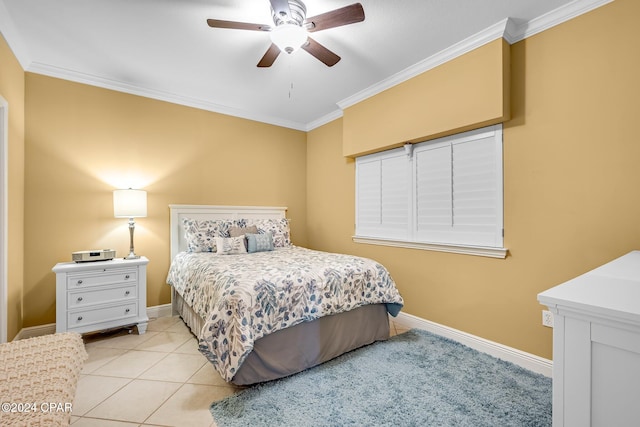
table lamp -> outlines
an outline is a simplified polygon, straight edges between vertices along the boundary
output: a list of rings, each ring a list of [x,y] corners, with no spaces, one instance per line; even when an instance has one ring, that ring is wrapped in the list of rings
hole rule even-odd
[[[134,218],[147,216],[147,194],[145,190],[127,189],[113,190],[114,217],[119,218],[129,218],[130,244],[130,254],[123,259],[137,259],[141,257],[134,253],[134,233],[135,223]]]

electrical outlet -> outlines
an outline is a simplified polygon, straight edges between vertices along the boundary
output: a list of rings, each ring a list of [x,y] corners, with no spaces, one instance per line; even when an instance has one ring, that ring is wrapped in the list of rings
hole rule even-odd
[[[547,310],[543,310],[542,313],[542,322],[543,326],[545,326],[553,328],[553,315],[551,311]]]

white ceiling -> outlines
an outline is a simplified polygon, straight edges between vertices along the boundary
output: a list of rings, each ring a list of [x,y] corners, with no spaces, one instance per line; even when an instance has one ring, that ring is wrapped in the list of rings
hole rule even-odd
[[[312,37],[343,59],[331,69],[304,51],[280,55],[271,68],[255,67],[270,44],[269,34],[264,32],[209,28],[206,18],[272,24],[269,0],[0,0],[0,30],[25,70],[302,130],[309,130],[341,115],[341,108],[461,53],[502,36],[512,42],[524,38],[606,3],[611,0],[362,0],[366,21],[314,33]],[[311,17],[356,2],[352,0],[306,0],[307,16]]]

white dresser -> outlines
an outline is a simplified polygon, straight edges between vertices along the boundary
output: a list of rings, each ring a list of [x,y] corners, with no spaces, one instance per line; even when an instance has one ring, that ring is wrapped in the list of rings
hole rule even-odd
[[[640,426],[640,251],[633,251],[611,262],[567,282],[539,294],[537,299],[554,313],[553,350],[553,426],[614,426]]]
[[[52,269],[56,274],[56,332],[72,331],[82,333],[136,324],[140,335],[145,333],[148,321],[146,310],[146,267],[149,261],[145,256],[134,260],[125,260],[121,258],[108,261],[100,261],[84,263],[69,262],[56,264]]]

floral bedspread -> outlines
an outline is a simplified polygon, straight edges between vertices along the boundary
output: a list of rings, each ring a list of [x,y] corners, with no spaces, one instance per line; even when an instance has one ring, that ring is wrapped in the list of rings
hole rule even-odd
[[[179,253],[172,262],[167,281],[205,321],[200,337],[200,351],[210,360],[226,381],[230,381],[253,348],[254,341],[270,333],[324,316],[347,311],[367,304],[386,303],[388,312],[395,317],[403,306],[403,300],[387,270],[380,264],[370,259],[348,255],[323,252],[292,246],[267,252],[233,255],[220,255],[209,253]]]

